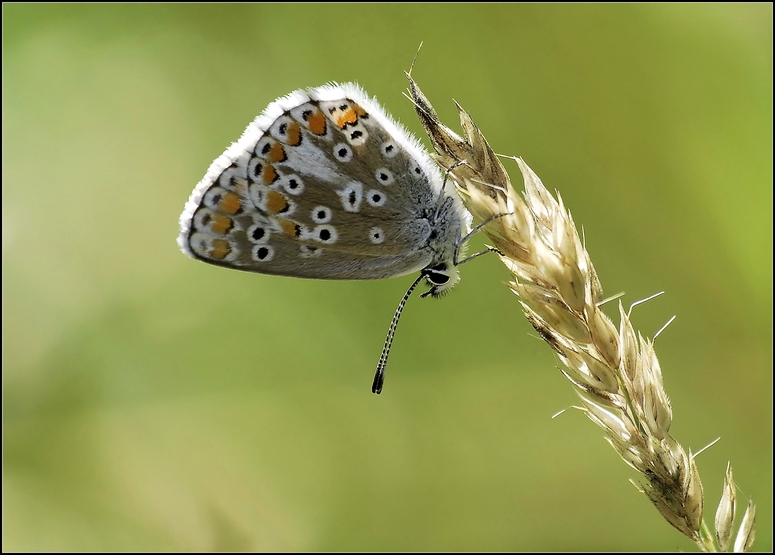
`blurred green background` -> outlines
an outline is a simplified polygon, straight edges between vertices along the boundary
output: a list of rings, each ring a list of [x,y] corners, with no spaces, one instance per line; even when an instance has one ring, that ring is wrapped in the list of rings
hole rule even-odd
[[[688,449],[698,450],[720,435],[723,440],[697,459],[706,495],[706,522],[712,524],[728,459],[741,492],[758,503],[757,550],[772,550],[772,5],[711,5],[3,5],[3,550],[695,550],[626,480],[637,477],[603,441],[602,432],[575,410],[550,418],[576,401],[549,348],[537,339],[504,283],[509,274],[493,255],[462,268],[462,282],[442,301],[411,299],[398,331],[382,396],[370,394],[372,375],[391,315],[412,277],[374,282],[318,282],[240,273],[191,261],[176,248],[178,217],[189,194],[213,160],[271,100],[297,88],[355,79],[419,136],[421,128],[405,98],[405,75],[420,41],[425,41],[413,74],[446,123],[458,129],[453,97],[469,111],[496,151],[524,157],[549,188],[559,190],[580,227],[607,294],[626,291],[625,305],[663,289],[668,294],[634,310],[634,324],[650,337],[674,314],[679,317],[656,343],[674,413],[673,435]],[[515,165],[509,165],[517,189],[523,186]]]

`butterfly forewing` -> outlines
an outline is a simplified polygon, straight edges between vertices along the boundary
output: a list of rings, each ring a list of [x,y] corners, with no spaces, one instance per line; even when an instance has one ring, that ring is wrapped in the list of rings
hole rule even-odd
[[[182,216],[179,242],[184,251],[200,260],[237,269],[272,274],[331,279],[375,279],[411,273],[426,266],[434,256],[428,248],[432,216],[441,193],[439,172],[404,131],[355,85],[321,87],[306,92],[298,91],[271,104],[247,129],[241,139],[216,160],[193,193]]]

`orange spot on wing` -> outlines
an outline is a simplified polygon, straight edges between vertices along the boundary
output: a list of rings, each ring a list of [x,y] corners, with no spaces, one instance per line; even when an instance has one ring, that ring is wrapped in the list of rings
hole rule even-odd
[[[280,193],[271,189],[267,194],[267,199],[265,205],[268,213],[275,214],[282,211],[288,207],[288,203],[286,198]]]
[[[365,111],[361,106],[354,102],[351,102],[352,109],[354,110],[358,117],[367,117],[369,113]]]
[[[282,145],[278,142],[273,144],[269,152],[268,157],[269,161],[274,162],[281,162],[287,159],[285,152]]]
[[[263,169],[262,174],[262,178],[265,184],[271,184],[277,179],[278,175],[276,171],[273,166],[267,164]]]
[[[326,120],[324,115],[322,111],[318,109],[311,115],[306,119],[308,126],[309,130],[313,133],[317,135],[324,135],[326,132]]]
[[[213,214],[213,219],[210,226],[211,230],[214,232],[222,235],[228,233],[233,226],[233,221],[227,216],[219,214]]]
[[[279,220],[279,223],[284,233],[292,237],[298,237],[300,234],[300,226],[296,223],[290,220]]]
[[[228,241],[221,239],[216,239],[212,241],[212,249],[209,254],[211,258],[215,260],[223,260],[231,251],[231,247]]]
[[[238,196],[232,193],[225,193],[223,197],[218,206],[218,209],[229,214],[236,214],[239,210],[241,206],[240,200]]]
[[[344,129],[348,124],[353,124],[357,122],[357,115],[354,109],[350,106],[343,114],[336,119],[336,124],[340,129]]]
[[[289,139],[285,143],[291,146],[296,146],[300,144],[301,140],[301,130],[300,125],[296,122],[292,122],[288,127],[286,135]]]

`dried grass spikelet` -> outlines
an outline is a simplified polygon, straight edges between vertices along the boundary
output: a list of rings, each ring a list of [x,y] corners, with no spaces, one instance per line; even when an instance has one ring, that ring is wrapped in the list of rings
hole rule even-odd
[[[636,333],[620,302],[618,327],[601,311],[602,288],[588,254],[577,233],[575,225],[559,194],[554,198],[522,159],[515,158],[525,182],[524,200],[514,192],[502,164],[468,114],[457,104],[465,137],[461,137],[442,124],[431,105],[409,74],[411,100],[435,150],[434,160],[449,171],[467,208],[479,221],[486,222],[482,230],[499,251],[514,280],[508,285],[518,296],[526,317],[563,363],[561,371],[573,385],[586,415],[606,432],[606,439],[626,463],[643,475],[638,489],[645,494],[668,522],[706,551],[728,550],[734,521],[735,494],[730,468],[726,474],[724,494],[715,519],[716,535],[712,534],[703,522],[703,491],[694,456],[669,435],[673,411],[663,385],[662,372],[651,341]],[[753,542],[754,506],[750,504],[734,545],[735,550],[749,550]]]

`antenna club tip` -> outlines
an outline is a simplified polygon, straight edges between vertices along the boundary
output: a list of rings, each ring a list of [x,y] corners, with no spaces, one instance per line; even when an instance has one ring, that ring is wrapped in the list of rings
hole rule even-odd
[[[378,368],[373,381],[372,388],[372,393],[379,395],[382,390],[384,382],[384,371],[382,367]]]
[[[375,378],[375,380],[372,386],[372,393],[379,395],[380,394],[382,390],[383,384],[382,379],[378,382]]]

